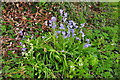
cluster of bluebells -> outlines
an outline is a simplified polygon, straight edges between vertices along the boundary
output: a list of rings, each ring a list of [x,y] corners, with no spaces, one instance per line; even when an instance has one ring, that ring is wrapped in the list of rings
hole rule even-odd
[[[49,20],[49,26],[54,29],[55,29],[59,30],[55,32],[56,37],[58,38],[58,35],[61,34],[62,34],[64,38],[71,37],[75,37],[76,36],[75,31],[75,29],[79,28],[78,27],[74,21],[72,20],[67,20],[68,14],[63,11],[65,10],[60,9],[60,16],[62,17],[62,21],[60,23],[59,28],[58,25],[56,25],[57,18],[54,16],[50,19],[52,20]],[[67,27],[63,24],[66,23],[68,24]],[[76,38],[77,40],[81,40],[77,37]],[[65,31],[66,27],[68,31]]]
[[[87,43],[85,45],[84,43],[84,48],[86,48],[92,45],[88,43],[91,41],[88,39],[86,39]]]
[[[22,48],[22,51],[26,51],[27,48]],[[18,43],[23,47],[25,46],[21,43],[23,42]]]
[[[62,16],[62,21],[59,21],[60,24],[58,25],[56,24],[57,18],[54,16],[51,17],[51,20],[49,20],[49,25],[48,26],[54,29],[55,29],[55,35],[57,39],[58,37],[59,36],[57,35],[62,34],[63,37],[65,38],[74,37],[75,39],[80,41],[81,40],[78,36],[77,38],[77,35],[81,34],[83,39],[85,36],[84,32],[82,31],[82,27],[86,26],[85,25],[85,23],[81,24],[80,28],[73,20],[69,20],[67,19],[68,15],[64,10],[60,9],[59,11],[60,13],[61,18]],[[77,34],[76,31],[79,27],[80,30]],[[87,47],[91,45],[87,45],[87,44],[83,47]],[[65,25],[66,24],[68,25]]]
[[[21,34],[19,35],[22,36],[22,40],[24,38],[23,31],[22,30],[17,33]],[[23,43],[21,42],[18,43],[23,47],[26,45],[21,44]],[[20,50],[25,51],[26,51],[27,48],[23,48]]]

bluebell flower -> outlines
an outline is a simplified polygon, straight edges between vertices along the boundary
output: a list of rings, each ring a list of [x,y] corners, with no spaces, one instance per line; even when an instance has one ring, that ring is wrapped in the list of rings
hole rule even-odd
[[[49,23],[52,23],[52,20],[49,20]]]
[[[73,28],[73,25],[70,25],[69,28]]]
[[[67,37],[70,37],[70,34],[68,32]]]
[[[66,38],[68,37],[64,35],[63,37]]]
[[[19,31],[20,35],[22,36],[23,35],[23,31]]]
[[[84,43],[84,48],[86,48],[92,45],[87,43],[85,45]]]
[[[85,40],[88,42],[91,40],[87,39]]]
[[[61,52],[65,52],[63,49]]]
[[[73,20],[69,20],[69,23],[73,23]]]
[[[80,42],[81,39],[77,37],[76,36],[76,40],[79,40]]]
[[[63,24],[60,24],[60,29],[65,29]]]
[[[82,33],[82,37],[86,36],[85,35],[81,30],[79,33]]]
[[[73,22],[73,26],[76,26],[76,24],[73,20],[72,24]]]
[[[67,17],[67,13],[64,13],[64,17]]]
[[[79,33],[83,33],[81,30]]]
[[[56,21],[57,20],[56,17],[53,16],[51,19],[51,21]]]
[[[71,27],[72,23],[71,22],[68,23]]]
[[[77,26],[73,26],[77,29],[79,27]]]
[[[67,18],[64,17],[62,18],[63,22],[66,22]]]
[[[52,26],[52,20],[49,20],[49,26]]]
[[[26,51],[27,48],[22,48],[22,51]]]
[[[52,26],[53,29],[57,28],[56,27],[56,25]]]
[[[61,8],[60,11],[61,17],[63,13],[63,10]]]
[[[21,46],[22,44],[22,42],[18,42],[20,43]]]
[[[49,26],[52,26],[52,23],[50,23]]]
[[[59,29],[66,29],[64,27],[60,27]]]
[[[69,28],[67,33],[70,34],[71,30]]]
[[[44,23],[47,27],[48,23],[46,20]]]
[[[85,23],[83,23],[82,25],[81,23],[81,28],[85,26]]]
[[[68,30],[69,29],[69,25],[67,25]]]
[[[86,36],[84,35],[86,34],[82,33],[82,37]]]
[[[62,32],[60,31],[56,31],[56,33],[60,34]]]
[[[65,35],[67,33],[64,31],[62,31],[62,34]]]
[[[77,34],[72,33],[72,37],[73,37]]]
[[[74,33],[74,29],[70,29],[71,32]]]
[[[42,38],[47,38],[44,36],[42,36]]]
[[[56,38],[58,38],[58,35],[56,35]]]
[[[64,25],[62,24],[59,25],[62,27],[64,27]]]

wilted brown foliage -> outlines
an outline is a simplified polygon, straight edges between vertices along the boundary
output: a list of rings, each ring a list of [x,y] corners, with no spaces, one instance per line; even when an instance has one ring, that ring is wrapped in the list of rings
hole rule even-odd
[[[21,49],[18,47],[16,47],[21,45],[19,43],[25,35],[34,35],[34,32],[41,33],[43,32],[39,30],[36,29],[40,29],[44,31],[51,31],[45,24],[44,25],[45,21],[47,21],[51,19],[51,15],[52,15],[49,11],[53,8],[43,9],[35,5],[37,3],[25,2],[27,3],[23,2],[17,2],[11,3],[13,2],[7,2],[9,3],[4,3],[4,9],[2,11],[2,23],[3,21],[2,25],[5,25],[6,29],[10,29],[5,31],[7,32],[3,32],[2,35],[5,35],[1,37],[2,43],[2,50],[3,50],[2,52],[5,58],[7,56],[6,52],[9,50],[12,50],[14,54],[15,53],[18,53]],[[12,38],[11,39],[11,34],[9,34],[10,30],[11,29],[13,30],[13,34],[14,34]],[[40,26],[36,25],[38,24],[42,25]],[[37,37],[41,35],[35,35]],[[29,31],[29,34],[26,32]]]

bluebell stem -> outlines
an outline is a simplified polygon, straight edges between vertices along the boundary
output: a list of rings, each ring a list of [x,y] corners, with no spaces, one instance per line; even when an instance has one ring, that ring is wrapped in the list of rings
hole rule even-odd
[[[85,45],[84,43],[84,48],[86,48],[92,45],[87,43]]]

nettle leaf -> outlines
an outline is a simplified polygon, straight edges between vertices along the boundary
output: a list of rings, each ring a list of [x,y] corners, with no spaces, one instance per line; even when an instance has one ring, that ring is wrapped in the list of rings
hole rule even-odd
[[[58,55],[54,55],[54,56],[58,62],[62,62],[62,58]]]
[[[110,45],[106,45],[104,46],[106,50],[114,50],[115,47]]]
[[[4,32],[6,31],[6,25],[2,25],[1,29],[3,33]]]
[[[93,66],[97,64],[98,64],[98,59],[97,58],[92,56],[90,60],[89,58],[89,64]]]
[[[70,68],[69,74],[70,73],[71,73],[75,71],[76,67],[74,66],[76,66],[70,59],[68,63],[68,64]]]
[[[106,73],[102,73],[101,75],[106,78],[113,78],[112,74],[109,72],[104,72]]]
[[[8,73],[9,72],[10,66],[4,66],[2,70],[4,74],[5,73]]]
[[[58,16],[58,18],[61,22],[62,19],[62,16]]]
[[[51,52],[55,52],[57,51],[50,46],[46,46],[46,48],[49,49],[47,50]]]

